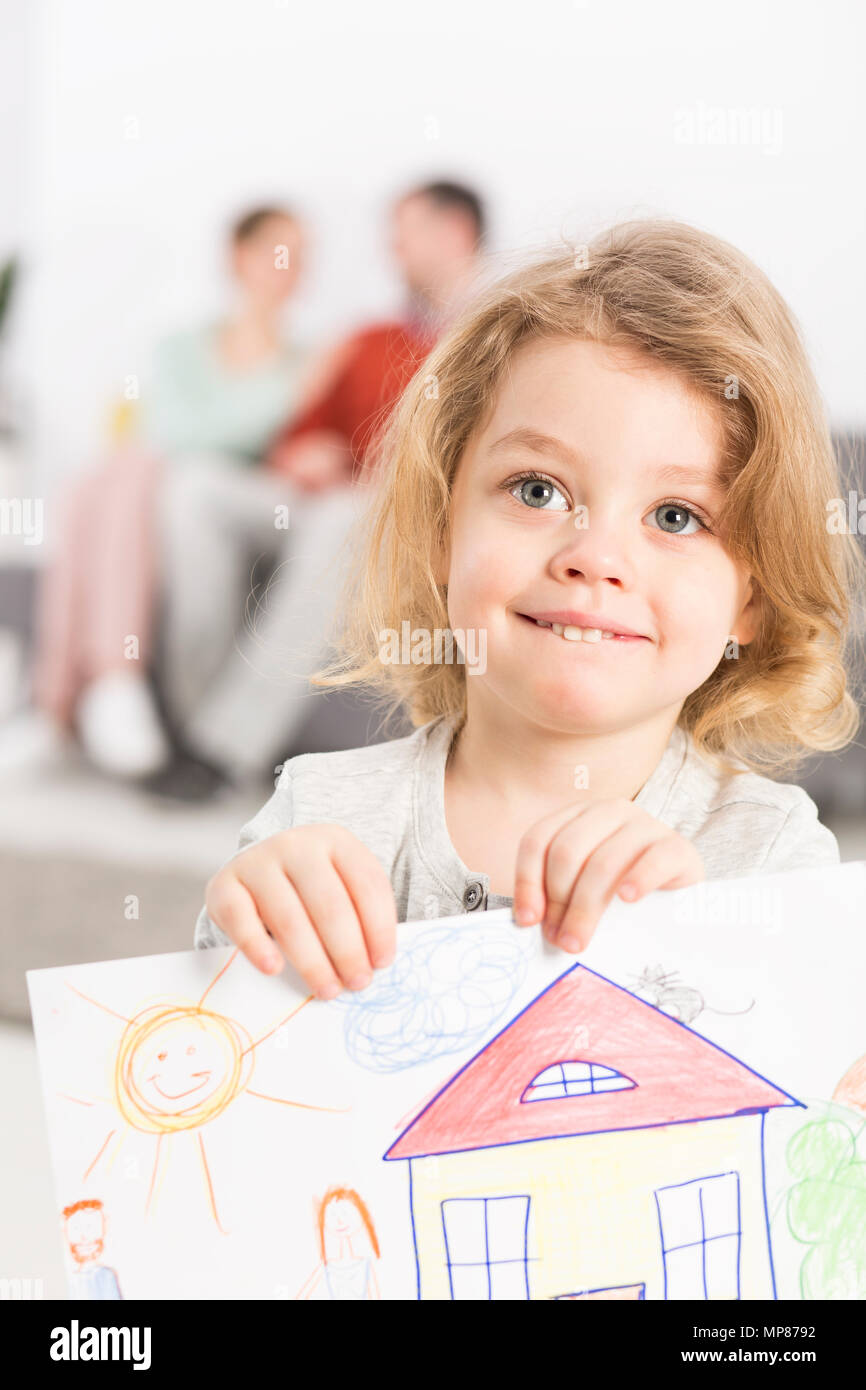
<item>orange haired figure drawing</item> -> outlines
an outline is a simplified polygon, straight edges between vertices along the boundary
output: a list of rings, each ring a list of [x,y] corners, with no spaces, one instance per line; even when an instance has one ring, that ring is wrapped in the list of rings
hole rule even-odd
[[[318,1206],[317,1227],[321,1261],[297,1295],[297,1299],[309,1300],[321,1286],[324,1292],[319,1294],[331,1300],[351,1300],[380,1299],[374,1263],[380,1256],[378,1240],[367,1206],[353,1188],[336,1187],[328,1190]]]
[[[251,1090],[256,1048],[296,1016],[316,996],[310,995],[254,1042],[240,1022],[205,1006],[205,999],[239,954],[237,948],[196,1003],[184,999],[146,1007],[129,1019],[68,985],[79,997],[119,1019],[124,1025],[114,1062],[112,1100],[121,1118],[130,1128],[156,1136],[156,1150],[146,1206],[149,1212],[156,1185],[164,1143],[170,1135],[199,1129],[222,1114],[242,1094],[283,1105],[311,1111],[343,1113],[331,1107],[311,1105]],[[226,1235],[220,1223],[203,1138],[198,1132],[197,1142],[211,1212],[219,1230]],[[88,1180],[118,1129],[111,1129],[82,1176]]]

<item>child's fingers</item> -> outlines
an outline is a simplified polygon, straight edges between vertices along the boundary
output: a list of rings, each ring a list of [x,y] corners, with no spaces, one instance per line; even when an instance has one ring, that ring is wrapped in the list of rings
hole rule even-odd
[[[292,862],[290,877],[318,936],[340,979],[348,989],[357,990],[365,988],[372,978],[372,967],[356,909],[339,873],[327,853],[306,851],[301,862]]]
[[[341,982],[295,889],[278,862],[272,859],[264,860],[251,856],[246,864],[240,858],[237,867],[240,882],[250,893],[261,920],[289,962],[301,976],[310,990],[322,999],[332,998],[341,991]]]
[[[513,905],[513,916],[518,925],[527,925],[542,921],[547,905],[545,893],[545,860],[552,840],[560,828],[576,818],[588,813],[591,808],[581,808],[571,804],[537,821],[525,832],[518,846],[515,867],[515,883]]]
[[[576,883],[582,874],[589,859],[609,838],[617,833],[628,818],[634,823],[633,810],[629,803],[611,800],[588,807],[585,813],[561,828],[549,846],[545,863],[545,890],[547,905],[544,921],[545,933],[551,941],[556,936],[573,895]]]
[[[646,851],[649,837],[660,839],[668,833],[663,825],[632,819],[598,845],[585,861],[574,884],[572,893],[555,935],[555,944],[566,950],[582,951],[588,944],[601,917],[628,871]]]
[[[392,885],[384,867],[372,852],[352,834],[337,838],[332,849],[333,860],[347,890],[354,903],[364,936],[370,961],[375,969],[392,963],[396,949],[397,910]]]
[[[255,967],[266,973],[276,973],[282,968],[283,960],[261,921],[253,898],[234,873],[225,869],[218,872],[207,884],[205,892],[205,905],[208,916],[239,948]]]
[[[623,900],[634,901],[647,893],[665,888],[679,888],[698,882],[704,877],[704,867],[699,853],[691,843],[678,834],[670,834],[649,847],[645,852],[629,869],[621,881],[618,890]]]

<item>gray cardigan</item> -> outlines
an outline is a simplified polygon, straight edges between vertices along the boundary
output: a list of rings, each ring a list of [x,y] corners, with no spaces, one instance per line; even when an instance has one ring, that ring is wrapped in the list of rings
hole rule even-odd
[[[296,826],[335,821],[352,831],[379,859],[391,879],[400,922],[510,906],[512,898],[488,892],[488,875],[461,862],[449,837],[444,812],[444,775],[455,719],[444,715],[402,739],[352,750],[300,755],[285,763],[272,797],[241,830],[237,853],[275,833]],[[702,858],[707,879],[744,876],[839,863],[839,850],[834,835],[818,821],[816,807],[804,790],[751,773],[722,775],[698,753],[688,735],[677,726],[655,771],[635,798],[635,803],[694,843]],[[202,908],[193,934],[196,948],[232,944]]]

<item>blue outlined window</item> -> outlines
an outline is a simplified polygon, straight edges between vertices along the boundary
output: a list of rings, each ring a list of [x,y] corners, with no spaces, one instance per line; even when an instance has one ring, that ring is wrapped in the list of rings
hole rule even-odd
[[[636,1088],[636,1084],[632,1079],[612,1068],[593,1062],[578,1060],[567,1060],[548,1065],[534,1077],[521,1096],[521,1102],[530,1102],[596,1094],[603,1092]]]
[[[521,1194],[505,1197],[444,1199],[441,1204],[447,1263],[452,1300],[529,1300],[527,1248],[530,1196]]]
[[[664,1266],[666,1299],[738,1299],[740,1295],[740,1266],[741,1220],[739,1174],[728,1172],[658,1189],[655,1194],[659,1218]]]

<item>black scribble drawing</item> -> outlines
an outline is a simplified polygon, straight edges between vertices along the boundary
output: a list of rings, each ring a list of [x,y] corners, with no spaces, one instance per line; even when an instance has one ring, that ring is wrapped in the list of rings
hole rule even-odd
[[[746,1008],[735,1010],[722,1010],[713,1008],[706,1003],[700,991],[680,980],[678,972],[667,972],[662,965],[645,967],[639,976],[633,978],[636,992],[646,997],[651,1004],[681,1022],[689,1024],[703,1012],[732,1016],[748,1013],[755,1005],[753,998]]]

